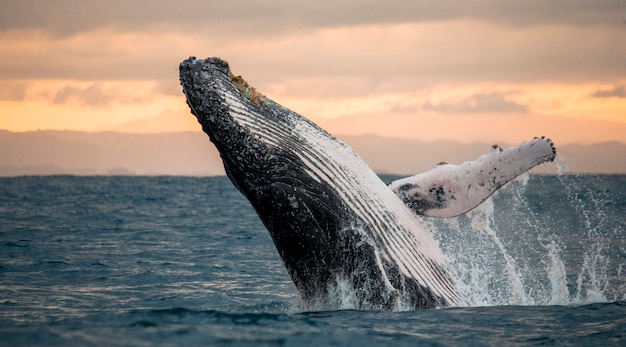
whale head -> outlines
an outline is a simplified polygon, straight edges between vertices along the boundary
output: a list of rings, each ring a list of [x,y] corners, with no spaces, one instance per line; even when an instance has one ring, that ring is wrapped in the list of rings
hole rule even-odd
[[[226,173],[241,192],[250,199],[255,208],[258,201],[267,201],[275,195],[282,196],[279,185],[272,185],[291,172],[298,171],[299,167],[291,163],[292,156],[279,145],[284,142],[296,115],[271,112],[277,105],[258,93],[241,78],[231,73],[228,63],[218,58],[211,58],[200,60],[192,57],[180,63],[180,79],[189,107],[220,153]]]

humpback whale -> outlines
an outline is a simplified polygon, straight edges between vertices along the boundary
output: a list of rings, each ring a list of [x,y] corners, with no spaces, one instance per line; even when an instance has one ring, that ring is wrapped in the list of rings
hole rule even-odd
[[[400,179],[387,186],[351,148],[302,116],[282,106],[258,92],[241,77],[232,74],[227,62],[218,58],[198,59],[191,57],[179,65],[180,80],[189,107],[220,154],[227,175],[239,191],[246,196],[270,234],[287,271],[291,277],[306,309],[324,310],[344,308],[398,310],[468,305],[468,297],[451,270],[431,233],[423,223],[422,217],[452,217],[473,209],[504,184],[538,164],[553,160],[556,152],[551,140],[541,137],[505,150],[496,146],[488,153],[475,160],[459,165],[440,165],[428,172]]]

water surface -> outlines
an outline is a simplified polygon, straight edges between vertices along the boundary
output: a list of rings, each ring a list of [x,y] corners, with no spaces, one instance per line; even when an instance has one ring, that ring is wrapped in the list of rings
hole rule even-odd
[[[223,177],[200,178],[178,177],[89,177],[55,176],[0,178],[0,345],[95,345],[99,346],[144,345],[372,345],[617,345],[626,343],[626,279],[623,273],[626,260],[626,176],[525,176],[506,187],[479,208],[457,219],[427,220],[451,266],[471,294],[472,307],[396,312],[342,310],[327,312],[303,312],[294,287],[279,258],[267,232],[243,196]]]

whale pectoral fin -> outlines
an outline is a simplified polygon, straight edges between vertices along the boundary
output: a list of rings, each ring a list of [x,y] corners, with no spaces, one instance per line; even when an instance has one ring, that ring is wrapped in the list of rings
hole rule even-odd
[[[480,156],[477,160],[457,165],[444,164],[424,173],[394,181],[389,186],[417,215],[436,217],[453,217],[469,211],[474,208],[505,184],[519,175],[544,162],[553,160],[556,154],[555,147],[550,139],[542,137],[505,150],[495,145],[490,153]]]

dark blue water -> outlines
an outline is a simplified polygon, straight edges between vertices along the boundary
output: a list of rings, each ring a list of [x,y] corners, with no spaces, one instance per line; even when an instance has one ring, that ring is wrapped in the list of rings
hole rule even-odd
[[[143,345],[353,345],[357,346],[413,345],[626,345],[626,176],[527,176],[509,185],[475,211],[456,219],[427,220],[457,275],[471,293],[472,307],[402,312],[357,311],[303,312],[293,285],[280,261],[268,234],[245,199],[232,186],[226,178],[49,176],[41,177],[0,178],[0,345],[100,346]]]

